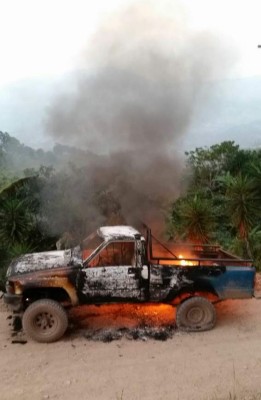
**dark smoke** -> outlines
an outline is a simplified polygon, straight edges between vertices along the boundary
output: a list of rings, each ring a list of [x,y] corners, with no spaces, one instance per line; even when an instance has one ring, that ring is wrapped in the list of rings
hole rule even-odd
[[[216,37],[208,33],[192,33],[186,25],[186,19],[179,7],[173,7],[173,2],[167,3],[169,9],[158,8],[155,3],[141,1],[107,20],[93,38],[83,58],[84,68],[75,75],[76,87],[75,93],[69,96],[59,95],[48,114],[46,130],[60,142],[85,149],[92,153],[86,160],[86,164],[80,180],[73,190],[68,183],[68,191],[77,208],[84,211],[91,207],[94,220],[100,212],[100,208],[95,206],[92,193],[102,193],[115,201],[122,217],[129,223],[133,217],[146,219],[147,210],[159,210],[162,205],[178,196],[179,192],[179,185],[183,162],[179,149],[182,138],[186,133],[202,85],[207,80],[216,78],[221,70],[227,67],[229,58]],[[110,218],[108,209],[103,215],[102,221],[106,222]]]

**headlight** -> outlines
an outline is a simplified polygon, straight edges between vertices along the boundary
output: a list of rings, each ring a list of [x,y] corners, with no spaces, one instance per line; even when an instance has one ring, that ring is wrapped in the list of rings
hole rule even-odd
[[[14,284],[11,282],[7,281],[6,284],[5,289],[6,287],[6,293],[13,294],[14,294]]]

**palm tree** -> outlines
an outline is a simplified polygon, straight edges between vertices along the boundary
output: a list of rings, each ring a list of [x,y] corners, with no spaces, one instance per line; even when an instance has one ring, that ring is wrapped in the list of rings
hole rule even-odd
[[[176,202],[172,211],[171,224],[173,236],[177,239],[184,239],[194,243],[202,244],[210,242],[213,232],[215,229],[215,217],[211,201],[203,198],[198,194],[186,198],[180,199]]]
[[[226,176],[221,179],[225,186],[225,202],[228,214],[233,227],[236,229],[239,239],[245,242],[248,256],[252,259],[252,254],[249,242],[249,234],[251,230],[260,220],[261,213],[260,212],[260,198],[257,191],[257,187],[254,179],[248,177],[241,174],[234,177],[228,173]]]
[[[31,229],[33,222],[32,217],[28,211],[24,201],[20,200],[16,198],[7,198],[2,200],[0,204],[0,239],[2,243],[8,247],[12,246],[14,243],[18,243],[25,242],[27,238],[28,234]]]
[[[261,168],[260,163],[252,163],[250,166],[251,176],[253,177],[254,183],[256,187],[256,190],[259,196],[261,197]]]

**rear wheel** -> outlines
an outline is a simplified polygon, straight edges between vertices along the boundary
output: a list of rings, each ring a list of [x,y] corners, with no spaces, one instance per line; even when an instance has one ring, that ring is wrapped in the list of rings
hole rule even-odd
[[[62,306],[58,302],[51,300],[47,299],[43,299],[34,302],[25,310],[22,321],[23,327],[27,335],[33,339],[39,342],[52,342],[56,341],[62,337],[66,330],[68,326],[68,318],[66,312]]]
[[[206,299],[202,297],[192,297],[180,305],[177,310],[176,319],[176,324],[179,329],[185,331],[189,332],[198,331],[204,331],[212,329],[215,325],[216,321],[216,312],[215,308],[211,302]]]

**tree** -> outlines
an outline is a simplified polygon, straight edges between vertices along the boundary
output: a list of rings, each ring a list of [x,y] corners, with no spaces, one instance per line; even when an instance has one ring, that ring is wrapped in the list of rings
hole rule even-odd
[[[170,236],[176,239],[180,238],[204,242],[211,240],[216,240],[226,248],[235,252],[242,257],[254,258],[256,266],[261,266],[259,241],[261,225],[261,209],[260,205],[261,195],[261,150],[240,149],[234,142],[225,142],[206,148],[198,148],[187,153],[186,184],[186,191],[172,206],[169,219],[169,230]]]
[[[2,201],[0,205],[0,239],[2,243],[9,248],[16,243],[27,242],[28,234],[32,227],[32,218],[25,205],[25,202],[16,198],[9,198]]]
[[[193,243],[198,243],[200,244],[209,243],[213,235],[215,228],[215,216],[212,203],[210,200],[202,198],[199,193],[189,197],[179,199],[179,201],[174,204],[171,215],[170,222],[170,235],[175,239],[187,240]]]
[[[234,177],[228,173],[223,177],[218,180],[223,183],[225,187],[225,205],[227,209],[227,214],[233,227],[235,228],[237,236],[246,244],[247,253],[248,257],[252,258],[252,254],[249,242],[249,234],[251,230],[255,225],[258,220],[260,222],[261,215],[260,210],[260,197],[257,192],[257,188],[254,179],[240,174]]]
[[[184,152],[187,156],[187,173],[190,182],[189,185],[192,190],[204,189],[212,193],[218,189],[219,185],[216,179],[218,176],[222,175],[231,168],[233,163],[238,164],[235,160],[239,155],[239,146],[232,141],[226,141],[219,144],[213,145],[209,148],[203,148],[201,147],[189,152]]]

